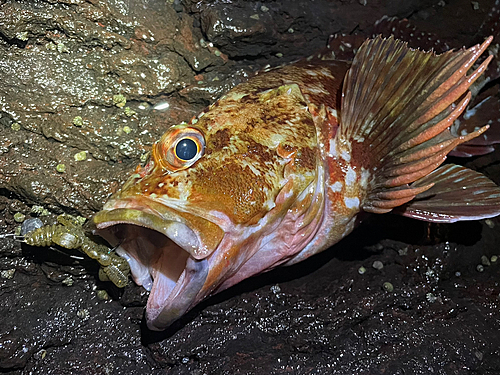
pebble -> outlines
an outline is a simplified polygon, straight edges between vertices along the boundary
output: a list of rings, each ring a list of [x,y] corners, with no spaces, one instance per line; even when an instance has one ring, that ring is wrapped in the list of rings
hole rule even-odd
[[[0,277],[4,278],[5,279],[12,279],[14,276],[16,269],[9,269],[7,270],[2,270],[0,273]]]
[[[483,255],[482,257],[481,255],[481,261],[482,265],[486,266],[490,266],[491,265],[490,261],[487,256]]]
[[[19,212],[18,212],[14,214],[14,220],[19,223],[22,223],[25,219],[25,215]]]
[[[38,218],[29,218],[24,221],[21,226],[20,235],[24,235],[31,232],[36,229],[40,228],[45,225],[41,222],[43,221]]]
[[[382,287],[383,287],[384,290],[388,292],[392,292],[394,289],[394,287],[392,283],[388,282],[384,282]]]

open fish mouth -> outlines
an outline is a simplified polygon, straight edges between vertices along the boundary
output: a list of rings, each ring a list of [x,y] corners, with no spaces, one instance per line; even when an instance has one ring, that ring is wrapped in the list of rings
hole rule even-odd
[[[146,315],[148,327],[153,330],[161,330],[176,320],[203,298],[200,293],[205,283],[209,269],[208,256],[215,250],[213,241],[208,246],[203,241],[203,233],[198,228],[188,225],[191,218],[182,217],[162,205],[163,211],[159,212],[149,205],[135,208],[136,204],[129,202],[125,204],[115,202],[113,209],[101,211],[94,216],[93,221],[97,234],[106,239],[111,245],[116,246],[116,252],[128,261],[135,282],[151,292],[146,307]],[[205,223],[206,220],[196,218],[195,224],[209,226],[213,223]]]

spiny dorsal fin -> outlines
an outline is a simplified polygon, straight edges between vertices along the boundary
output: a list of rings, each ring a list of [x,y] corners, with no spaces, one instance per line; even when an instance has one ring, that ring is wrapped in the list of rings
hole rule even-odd
[[[471,75],[465,75],[491,42],[493,37],[488,38],[483,44],[454,52],[450,51],[440,55],[408,48],[405,43],[391,38],[385,39],[378,37],[364,43],[360,48],[344,81],[340,125],[336,138],[336,149],[339,154],[347,153],[352,156],[350,163],[356,168],[363,168],[371,173],[362,207],[367,212],[383,213],[409,201],[418,194],[430,188],[433,183],[413,189],[408,185],[425,176],[441,165],[449,152],[459,144],[467,141],[486,131],[487,126],[465,136],[453,136],[448,128],[466,107],[470,98],[469,87],[486,68],[492,57],[487,58]]]
[[[422,187],[432,183],[432,187],[426,191],[417,195],[412,201],[397,210],[401,215],[432,222],[455,222],[461,220],[477,220],[497,216],[500,212],[500,188],[492,181],[482,174],[459,165],[447,164],[435,170],[428,175],[412,184],[412,188]]]

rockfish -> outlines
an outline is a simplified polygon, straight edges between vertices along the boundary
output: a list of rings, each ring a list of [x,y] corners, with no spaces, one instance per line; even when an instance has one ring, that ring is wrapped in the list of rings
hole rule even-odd
[[[401,40],[377,38],[365,41],[352,62],[312,58],[263,72],[234,88],[187,124],[173,126],[154,144],[149,161],[134,174],[93,219],[96,232],[117,247],[117,253],[129,262],[135,282],[150,291],[146,312],[148,328],[155,330],[164,329],[203,299],[252,276],[282,265],[294,264],[328,248],[349,234],[355,228],[360,212],[385,213],[393,210],[402,215],[433,222],[449,222],[487,218],[500,214],[500,188],[482,174],[458,165],[441,165],[450,151],[486,131],[487,125],[469,134],[455,135],[449,128],[466,107],[471,97],[469,87],[484,71],[491,60],[491,55],[473,71],[471,67],[491,42],[491,37],[481,45],[439,55],[409,48]]]

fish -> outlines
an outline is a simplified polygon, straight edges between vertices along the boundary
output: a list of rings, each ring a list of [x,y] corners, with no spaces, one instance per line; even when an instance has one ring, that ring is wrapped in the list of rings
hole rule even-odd
[[[135,282],[150,291],[145,313],[148,329],[162,331],[204,299],[255,275],[283,266],[295,264],[329,248],[353,231],[365,213],[383,214],[389,212],[431,222],[450,222],[488,218],[500,214],[500,188],[484,175],[459,165],[443,164],[447,154],[459,145],[483,134],[489,128],[485,125],[466,134],[455,134],[449,130],[471,99],[469,88],[486,69],[492,57],[474,65],[492,41],[492,37],[473,47],[437,54],[410,48],[399,39],[378,37],[364,41],[352,61],[330,60],[316,56],[262,72],[235,87],[187,123],[171,126],[152,147],[150,160],[140,166],[92,219],[94,233],[106,239],[129,264]]]

